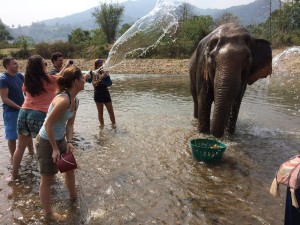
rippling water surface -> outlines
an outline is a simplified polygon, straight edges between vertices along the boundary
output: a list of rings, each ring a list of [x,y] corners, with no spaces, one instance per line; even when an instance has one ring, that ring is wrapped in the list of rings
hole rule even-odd
[[[67,194],[61,175],[57,176],[53,187],[54,209],[68,216],[67,224],[191,224],[211,225],[230,224],[234,225],[243,224],[279,225],[283,223],[285,190],[282,186],[282,197],[275,199],[269,193],[269,187],[279,164],[288,158],[300,152],[300,131],[299,75],[285,75],[275,74],[269,79],[264,79],[248,87],[241,107],[235,136],[220,139],[229,146],[220,163],[208,164],[196,161],[192,156],[189,144],[189,139],[207,137],[197,132],[197,121],[192,117],[193,106],[188,84],[188,76],[134,75],[112,75],[113,84],[110,89],[117,122],[117,128],[111,127],[106,110],[104,128],[99,127],[96,108],[93,99],[93,87],[86,83],[86,90],[79,94],[80,102],[75,124],[76,151],[75,155],[80,167],[77,171],[77,185],[80,197],[75,205],[69,204]],[[21,168],[20,179],[14,182],[9,182],[4,179],[9,176],[11,168],[8,149],[4,137],[2,116],[0,123],[1,134],[0,172],[2,177],[0,185],[0,224],[45,224],[38,195],[39,177],[36,158],[25,154]]]

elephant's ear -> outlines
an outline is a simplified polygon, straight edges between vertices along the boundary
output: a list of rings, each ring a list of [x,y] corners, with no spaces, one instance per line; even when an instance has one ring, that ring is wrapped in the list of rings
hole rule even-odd
[[[256,81],[261,78],[265,78],[272,73],[272,51],[270,46],[270,42],[267,41],[262,39],[256,39],[252,50],[252,64],[250,72],[247,83],[250,85],[254,83]]]

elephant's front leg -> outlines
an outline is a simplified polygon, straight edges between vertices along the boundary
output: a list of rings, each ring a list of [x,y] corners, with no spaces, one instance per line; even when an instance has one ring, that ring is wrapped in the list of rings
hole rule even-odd
[[[213,100],[212,95],[210,95],[207,93],[204,94],[206,95],[199,96],[198,99],[198,117],[199,125],[198,123],[199,132],[205,133],[209,133],[210,131],[210,119],[211,107]]]

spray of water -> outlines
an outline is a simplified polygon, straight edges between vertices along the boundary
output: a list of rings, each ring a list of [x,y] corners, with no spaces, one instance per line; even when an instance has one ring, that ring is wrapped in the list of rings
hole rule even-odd
[[[131,28],[126,31],[116,42],[113,46],[109,53],[108,59],[106,61],[104,65],[105,69],[108,70],[121,63],[126,57],[140,56],[144,54],[151,48],[156,46],[164,36],[168,35],[172,38],[177,29],[178,25],[178,20],[176,12],[177,8],[184,2],[175,0],[158,0],[154,9],[145,16],[141,18],[134,23]]]
[[[300,46],[293,46],[295,47],[288,48],[274,57],[272,61],[273,66],[277,66],[277,65],[280,61],[289,57],[292,57],[294,55],[299,55],[300,53]]]

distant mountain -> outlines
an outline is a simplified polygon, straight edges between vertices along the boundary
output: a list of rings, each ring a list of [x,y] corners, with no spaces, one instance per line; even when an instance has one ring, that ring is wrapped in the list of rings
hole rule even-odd
[[[270,8],[270,0],[258,0],[249,4],[231,7],[223,10],[219,13],[214,16],[218,17],[225,12],[229,12],[238,17],[241,19],[242,24],[246,25],[253,24],[259,24],[265,21],[269,18]],[[271,0],[271,12],[275,11],[275,10],[279,9],[281,3],[277,0]]]
[[[59,18],[55,18],[47,20],[44,20],[38,23],[34,23],[30,26],[26,26],[10,29],[11,34],[15,37],[22,35],[30,36],[37,42],[47,41],[45,42],[60,40],[67,40],[68,34],[70,34],[73,29],[78,28],[86,30],[94,29],[97,27],[92,14],[96,8],[92,8],[83,12],[82,12]],[[264,22],[269,16],[269,8],[270,0],[257,0],[246,5],[235,6],[225,9],[202,9],[195,7],[193,11],[196,15],[210,15],[215,19],[226,12],[231,13],[240,18],[243,25],[256,24]],[[132,23],[149,13],[155,7],[157,0],[129,0],[120,4],[124,6],[124,12],[123,23]],[[279,8],[279,4],[278,0],[271,0],[272,6],[272,11],[273,11]]]
[[[80,13],[73,14],[68,16],[46,20],[41,21],[41,23],[44,23],[49,26],[66,25],[66,24],[88,30],[88,29],[92,29],[96,28],[96,25],[95,20],[92,14],[97,6],[95,7]],[[129,0],[119,5],[125,6],[124,7],[124,12],[123,23],[130,23],[135,21],[139,18],[144,16],[150,12],[155,6],[157,0],[139,0],[135,1]]]
[[[201,9],[197,8],[195,11],[197,15],[209,15],[213,17],[215,19],[221,16],[222,14],[227,13],[231,13],[236,16],[240,19],[242,24],[246,26],[252,24],[259,24],[267,20],[269,16],[270,10],[270,0],[257,0],[253,2],[248,4],[247,4],[236,6],[231,7],[226,9]],[[275,10],[279,9],[280,5],[279,1],[277,0],[271,0],[271,12],[275,11]]]

